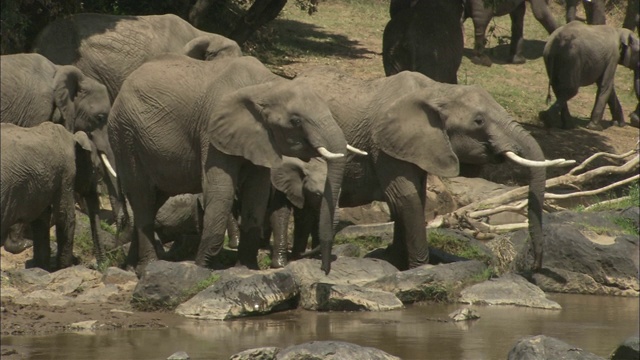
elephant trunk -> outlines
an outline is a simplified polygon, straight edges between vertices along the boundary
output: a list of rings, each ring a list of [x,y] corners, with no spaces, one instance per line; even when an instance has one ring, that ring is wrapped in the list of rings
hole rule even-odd
[[[534,259],[533,270],[538,271],[542,268],[543,252],[542,216],[546,177],[546,167],[530,167],[530,175],[528,197],[528,210],[529,232],[534,254]],[[545,160],[543,152],[536,140],[527,131],[514,121],[508,127],[509,138],[519,149],[518,153],[523,157],[530,160],[541,161]]]
[[[337,222],[336,210],[340,193],[341,184],[346,163],[346,158],[327,160],[327,178],[325,184],[324,195],[322,199],[319,217],[318,229],[319,243],[322,256],[322,264],[321,269],[328,275],[331,268],[331,256],[334,233],[335,225]]]

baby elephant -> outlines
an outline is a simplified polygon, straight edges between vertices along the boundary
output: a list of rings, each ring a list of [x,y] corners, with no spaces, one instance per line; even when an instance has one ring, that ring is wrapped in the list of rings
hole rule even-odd
[[[540,119],[548,126],[554,124],[559,112],[563,128],[568,128],[572,126],[571,116],[566,102],[576,95],[580,87],[596,83],[598,88],[595,103],[587,128],[597,130],[602,130],[601,123],[606,103],[609,105],[613,123],[619,126],[625,126],[622,108],[614,90],[614,77],[617,65],[620,64],[633,70],[637,66],[640,43],[637,35],[627,29],[622,28],[618,29],[607,25],[588,25],[574,21],[559,28],[551,34],[543,53],[545,63],[550,86],[556,95],[557,100],[548,110],[540,113]],[[551,98],[548,94],[547,101]]]
[[[23,128],[16,125],[4,123],[0,124],[1,163],[0,168],[0,202],[1,210],[0,241],[4,244],[11,226],[20,223],[30,224],[34,245],[34,265],[49,271],[50,247],[50,239],[49,232],[51,219],[56,227],[56,237],[58,245],[56,260],[58,269],[71,266],[73,261],[73,241],[75,226],[75,208],[74,189],[83,189],[81,175],[77,173],[78,161],[90,161],[84,152],[92,152],[92,143],[84,132],[70,133],[61,125],[46,122],[31,128]]]

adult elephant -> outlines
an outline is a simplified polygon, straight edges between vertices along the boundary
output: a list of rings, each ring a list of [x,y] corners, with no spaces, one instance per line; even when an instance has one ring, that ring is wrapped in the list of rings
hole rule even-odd
[[[323,270],[328,273],[330,269],[330,254],[333,235],[333,218],[345,162],[346,141],[325,103],[314,92],[297,80],[285,80],[275,75],[256,59],[251,57],[230,58],[212,61],[200,61],[184,56],[167,54],[144,64],[128,77],[113,105],[109,120],[109,133],[122,186],[131,204],[137,236],[131,247],[138,265],[143,266],[163,255],[163,250],[153,239],[153,224],[157,210],[169,196],[185,193],[203,193],[203,234],[195,261],[199,265],[220,266],[217,256],[223,245],[226,221],[230,213],[236,188],[241,206],[241,237],[238,254],[240,264],[256,269],[258,244],[271,185],[269,169],[279,164],[282,155],[306,159],[317,156],[333,158],[329,162],[320,218],[320,234],[323,247]]]
[[[427,173],[448,177],[457,175],[461,164],[481,165],[485,163],[510,159],[529,165],[548,165],[538,144],[486,91],[479,87],[438,83],[417,72],[403,72],[389,77],[367,81],[357,80],[331,67],[319,67],[299,73],[296,79],[309,85],[325,99],[349,143],[369,153],[367,157],[348,157],[339,203],[340,207],[359,206],[378,200],[387,202],[394,222],[394,240],[389,252],[389,257],[394,265],[402,270],[427,264],[428,252],[424,211]],[[532,167],[529,185],[529,225],[535,256],[534,269],[540,269],[542,265],[542,207],[545,179],[545,167]]]
[[[390,10],[392,17],[385,27],[383,35],[383,63],[385,72],[387,76],[406,70],[421,72],[436,81],[457,84],[457,72],[462,60],[464,44],[463,39],[463,30],[461,24],[464,14],[464,0],[434,0],[432,1],[418,1],[412,8],[410,3],[405,1],[408,6],[403,9],[398,9],[397,1],[391,3]]]
[[[1,211],[0,240],[4,245],[10,226],[20,223],[28,223],[34,236],[34,265],[49,271],[50,247],[50,223],[52,219],[56,229],[56,238],[58,246],[56,261],[57,268],[64,268],[73,264],[73,241],[75,225],[75,207],[74,190],[79,192],[87,201],[97,203],[98,199],[95,190],[95,183],[87,182],[88,177],[81,174],[81,169],[88,169],[98,162],[97,156],[92,149],[92,143],[84,132],[69,133],[62,125],[45,122],[35,127],[25,128],[12,124],[0,124],[1,165],[0,170],[0,197]],[[96,226],[95,221],[97,214],[90,217],[92,229]],[[94,235],[94,244],[99,251],[100,247]],[[95,254],[100,259],[101,253]]]
[[[220,35],[200,31],[181,18],[173,14],[141,16],[133,16],[81,13],[53,21],[44,28],[36,39],[33,51],[43,55],[56,64],[76,66],[86,75],[104,84],[107,88],[112,103],[115,99],[124,80],[136,69],[145,62],[162,53],[178,53],[205,60],[227,56],[241,56],[241,50],[235,42]],[[111,201],[120,232],[127,236],[129,229],[129,220],[124,200],[111,196]],[[116,190],[110,188],[111,195]]]
[[[580,87],[592,84],[597,84],[597,92],[596,99],[587,128],[597,130],[602,130],[601,121],[607,104],[612,116],[612,122],[620,127],[625,125],[623,112],[614,87],[615,72],[619,64],[634,70],[637,77],[640,54],[640,41],[638,36],[630,30],[623,28],[616,28],[606,25],[589,25],[579,22],[572,22],[559,28],[550,36],[544,49],[543,55],[549,81],[549,87],[553,89],[557,99],[550,109],[540,113],[540,117],[547,126],[554,125],[559,114],[563,128],[571,128],[573,121],[568,108],[567,102],[577,94]]]

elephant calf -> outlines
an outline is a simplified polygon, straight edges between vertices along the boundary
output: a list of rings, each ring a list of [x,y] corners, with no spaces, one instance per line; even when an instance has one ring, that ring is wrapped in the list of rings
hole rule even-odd
[[[637,71],[638,58],[640,43],[637,35],[627,29],[621,28],[617,29],[607,25],[588,25],[574,21],[558,29],[552,33],[544,49],[543,55],[550,86],[556,95],[556,102],[546,111],[540,112],[540,118],[548,126],[552,126],[559,112],[563,128],[569,128],[572,124],[572,119],[566,102],[577,94],[580,87],[596,83],[598,88],[595,104],[587,128],[597,130],[602,130],[601,123],[606,103],[609,105],[613,123],[619,126],[624,126],[624,118],[622,109],[614,88],[614,76],[618,64]]]
[[[1,155],[0,176],[0,203],[1,209],[0,242],[4,244],[11,226],[20,223],[30,224],[34,243],[34,265],[49,271],[50,249],[50,221],[56,226],[56,237],[58,245],[56,260],[57,268],[63,268],[72,265],[73,257],[73,241],[75,226],[75,208],[74,189],[80,189],[86,193],[86,178],[77,173],[77,169],[85,165],[80,162],[87,161],[99,162],[91,142],[85,132],[70,133],[61,125],[46,122],[31,128],[23,128],[12,124],[0,123],[0,151]],[[94,191],[92,199],[97,202],[97,196]]]

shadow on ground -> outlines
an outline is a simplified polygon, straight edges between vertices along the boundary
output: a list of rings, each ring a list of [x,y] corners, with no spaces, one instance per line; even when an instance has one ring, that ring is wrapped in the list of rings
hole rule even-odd
[[[318,26],[293,20],[275,19],[271,25],[273,32],[258,44],[254,55],[266,64],[277,66],[289,65],[298,61],[294,58],[304,55],[306,57],[312,56],[351,59],[367,58],[371,55],[380,55],[375,52],[367,49],[358,41],[341,34],[332,33]]]
[[[509,43],[505,44],[502,44],[486,48],[485,52],[490,58],[494,64],[508,64],[510,57],[509,53],[510,45]],[[529,40],[525,39],[524,42],[522,55],[528,60],[533,60],[542,57],[544,48],[546,42],[541,40]],[[470,59],[474,56],[473,48],[466,48],[462,51],[464,56]]]

